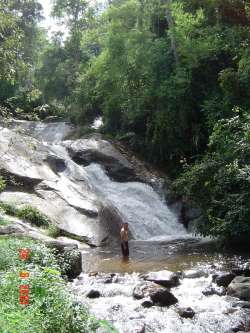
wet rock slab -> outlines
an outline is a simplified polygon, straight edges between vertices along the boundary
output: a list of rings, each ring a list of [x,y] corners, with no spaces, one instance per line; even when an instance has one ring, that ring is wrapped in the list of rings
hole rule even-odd
[[[169,288],[178,286],[180,283],[178,274],[171,272],[172,271],[162,270],[164,271],[152,272],[151,272],[147,274],[142,274],[141,276],[144,280],[148,281],[153,282],[162,286]]]
[[[250,301],[250,277],[236,276],[230,284],[227,289],[227,294],[231,296],[237,297],[241,299],[246,301]]]

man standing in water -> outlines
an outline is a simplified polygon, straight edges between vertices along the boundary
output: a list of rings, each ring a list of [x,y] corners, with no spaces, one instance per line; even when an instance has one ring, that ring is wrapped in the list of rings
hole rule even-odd
[[[123,256],[124,257],[129,257],[129,253],[128,236],[128,223],[124,223],[122,227],[120,232],[121,242],[121,248]]]

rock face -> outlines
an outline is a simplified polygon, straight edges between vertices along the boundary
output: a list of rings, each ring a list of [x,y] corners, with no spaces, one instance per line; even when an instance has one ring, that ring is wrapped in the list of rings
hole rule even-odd
[[[0,128],[0,175],[4,176],[8,184],[6,191],[0,193],[0,201],[13,203],[18,206],[29,205],[35,207],[48,216],[49,220],[61,230],[61,234],[87,243],[93,246],[100,246],[111,236],[110,229],[114,230],[117,237],[122,220],[112,206],[98,197],[90,184],[85,170],[71,159],[61,141],[72,132],[72,127],[64,123],[53,123],[45,124],[37,122],[9,121]],[[129,169],[128,163],[120,156],[112,156],[113,163]],[[103,151],[112,150],[112,146]],[[75,142],[78,148],[80,143]],[[86,141],[87,151],[89,146]],[[103,144],[108,147],[108,143]]]
[[[250,277],[236,276],[238,277],[235,277],[228,287],[227,291],[228,295],[240,298],[241,299],[246,301],[250,301]]]
[[[180,284],[178,275],[170,271],[164,270],[163,271],[153,272],[151,272],[147,274],[142,275],[142,278],[147,281],[150,281],[168,288],[175,287],[179,285]]]
[[[97,137],[93,138],[87,139],[82,139],[74,141],[68,141],[64,142],[64,146],[67,148],[72,159],[77,163],[85,166],[91,163],[98,163],[103,165],[106,171],[111,178],[117,181],[125,181],[136,180],[136,176],[133,169],[132,165],[107,141],[101,139]]]
[[[72,128],[66,123],[48,123],[17,121],[8,121],[2,128],[0,125],[0,176],[4,176],[8,185],[5,191],[0,194],[0,201],[13,203],[18,206],[30,205],[47,215],[51,223],[57,226],[61,236],[69,237],[86,243],[92,246],[101,246],[105,244],[119,241],[119,232],[121,223],[126,222],[130,224],[130,239],[147,240],[147,239],[164,235],[171,239],[179,238],[187,235],[186,229],[179,222],[176,214],[166,205],[161,196],[150,184],[149,180],[144,182],[145,176],[139,177],[138,169],[134,171],[134,163],[111,144],[97,136],[73,141],[64,139],[72,132]],[[152,183],[157,183],[152,179]]]

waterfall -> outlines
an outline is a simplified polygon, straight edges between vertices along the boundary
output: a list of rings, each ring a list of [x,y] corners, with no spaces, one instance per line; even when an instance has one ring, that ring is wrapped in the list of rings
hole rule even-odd
[[[115,207],[117,208],[124,221],[129,223],[129,227],[135,239],[143,240],[156,239],[162,238],[167,239],[181,238],[187,236],[187,233],[183,225],[179,223],[176,215],[172,212],[170,210],[157,193],[147,184],[136,182],[121,183],[113,181],[107,176],[103,168],[97,164],[91,164],[85,168],[89,181],[95,190],[103,199],[109,202]]]

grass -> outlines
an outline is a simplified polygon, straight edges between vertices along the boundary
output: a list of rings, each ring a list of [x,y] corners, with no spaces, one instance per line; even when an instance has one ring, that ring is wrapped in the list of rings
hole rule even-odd
[[[6,185],[6,182],[3,177],[0,176],[0,192],[1,192],[5,189]]]
[[[18,212],[18,210],[13,204],[9,203],[0,202],[0,209],[6,214],[12,216],[16,216]]]
[[[10,224],[10,221],[6,220],[8,219],[2,218],[0,215],[0,226],[4,226]]]
[[[61,231],[56,225],[52,224],[51,223],[46,231],[46,234],[50,237],[51,237],[55,238],[60,236],[61,235]]]
[[[44,214],[43,214],[37,209],[31,206],[28,205],[18,209],[17,214],[16,216],[29,222],[39,227],[42,226],[47,226],[49,225],[49,221],[48,217]]]
[[[70,294],[67,287],[67,282],[63,279],[60,266],[54,251],[48,248],[43,244],[32,240],[13,238],[0,238],[0,269],[1,273],[0,296],[0,325],[1,333],[95,333],[99,327],[103,327],[106,332],[117,332],[105,321],[99,321],[94,318],[81,303],[76,303]],[[19,305],[19,286],[22,284],[28,284],[30,288],[29,297],[29,306]],[[30,251],[30,258],[26,261],[19,260],[19,249],[27,247]],[[24,270],[29,272],[29,277],[25,279],[25,282],[19,278],[19,272]]]
[[[16,207],[14,204],[10,203],[1,202],[0,205],[0,209],[6,214],[11,216],[15,216],[19,218],[27,221],[34,225],[38,226],[39,227],[43,226],[48,227],[50,222],[48,217],[37,209],[36,208],[29,205],[24,206],[20,208]]]

